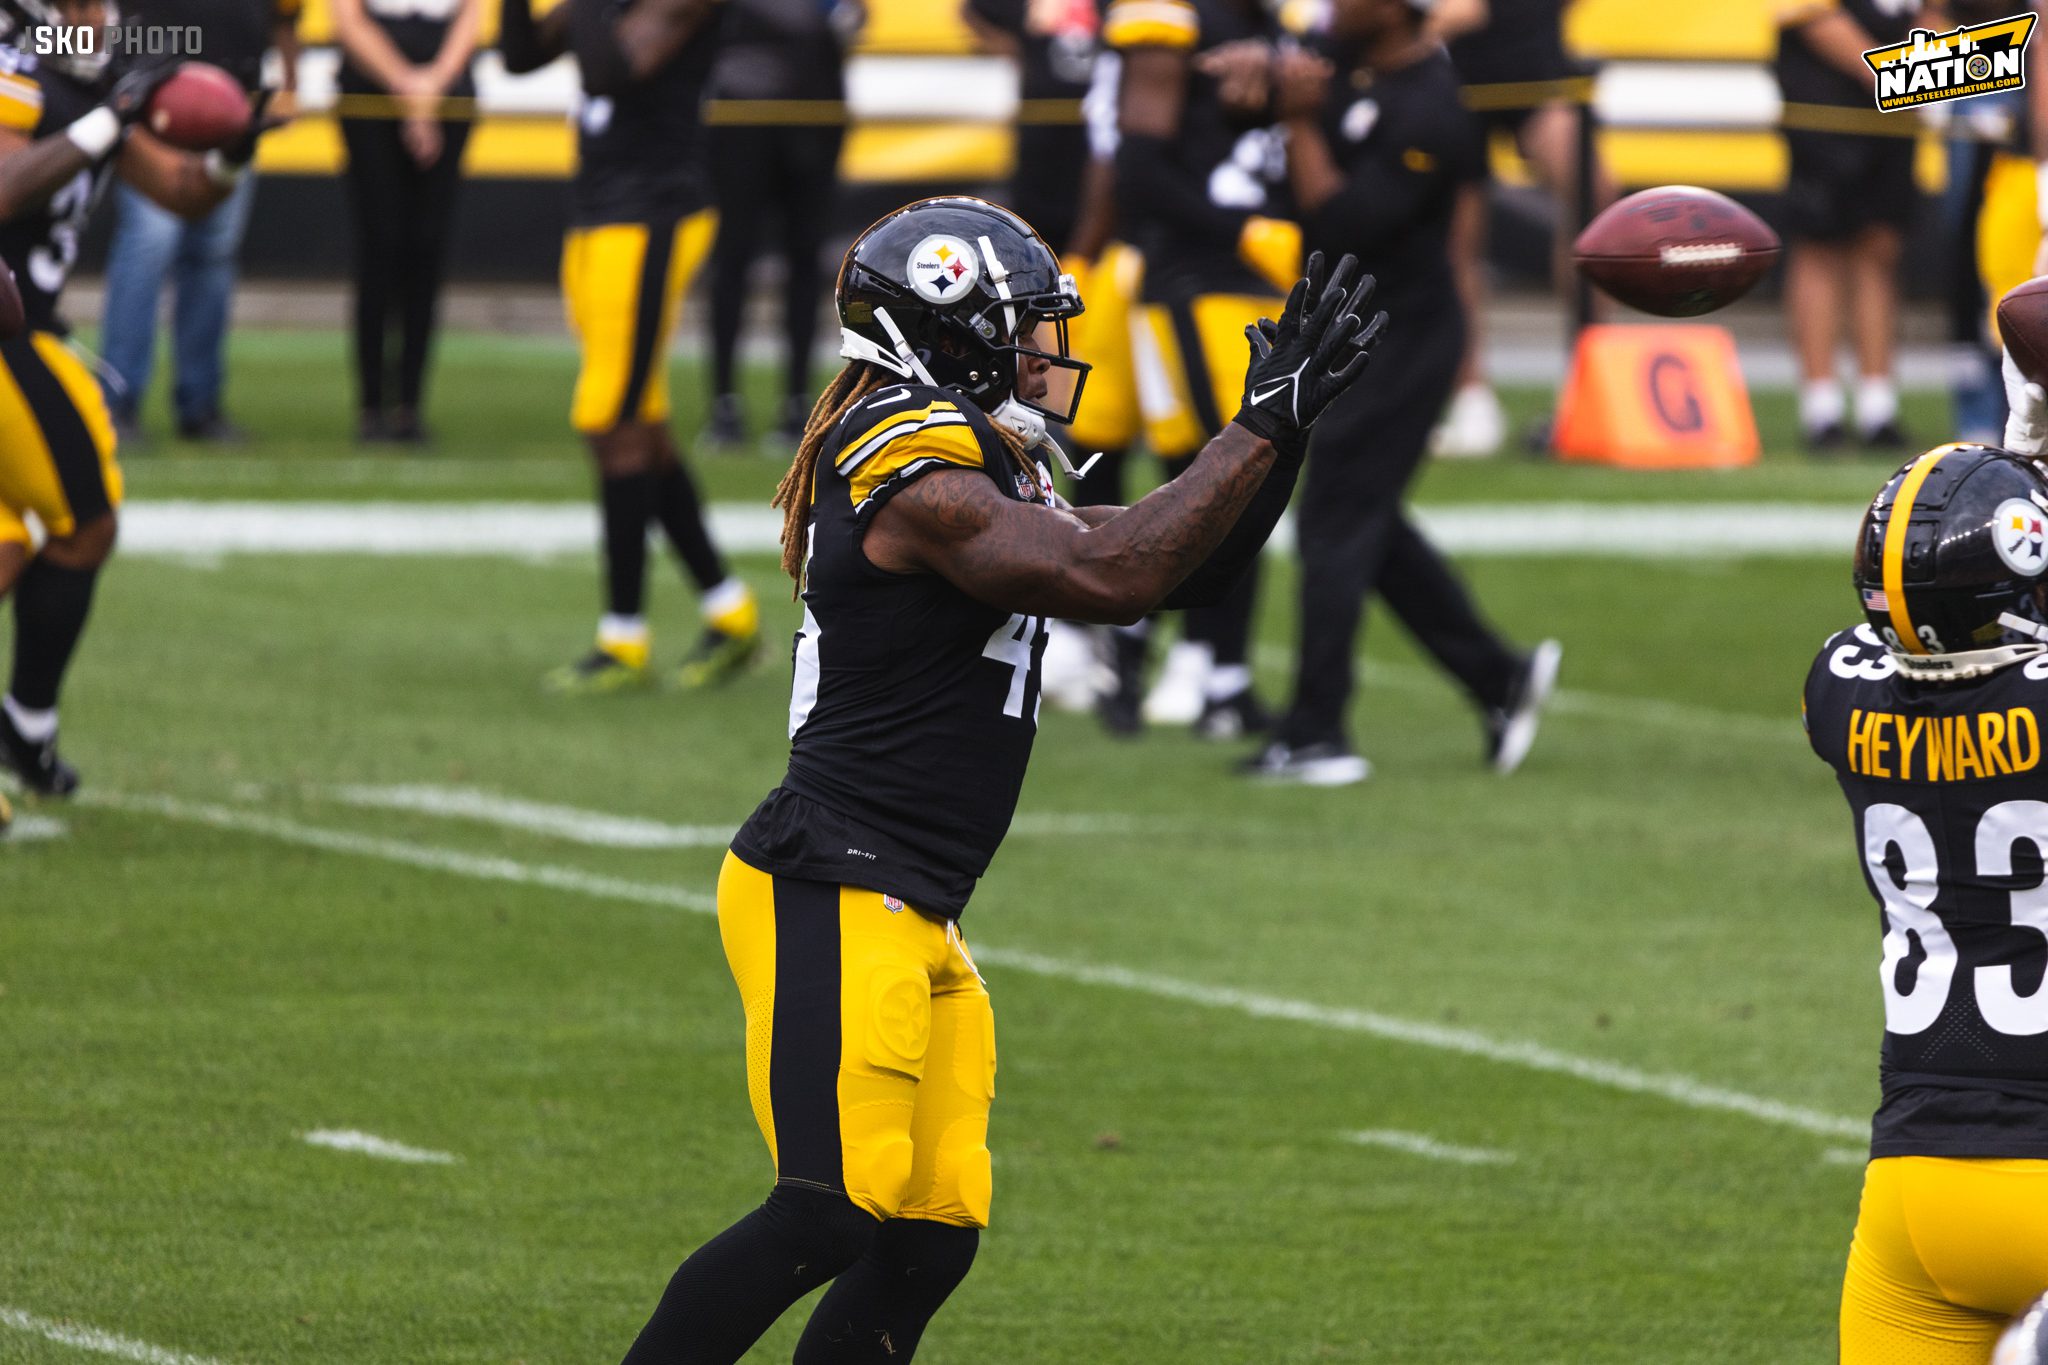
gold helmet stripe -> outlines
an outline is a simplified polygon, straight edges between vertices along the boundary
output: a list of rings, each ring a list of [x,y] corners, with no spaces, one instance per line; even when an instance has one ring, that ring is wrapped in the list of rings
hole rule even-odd
[[[1918,636],[1909,615],[1903,575],[1907,535],[1917,496],[1927,477],[1943,457],[1960,447],[1952,443],[1930,450],[1917,459],[1908,471],[1893,504],[1886,530],[1883,554],[1883,581],[1890,617],[1902,648],[1913,655],[1925,655],[1930,652]]]

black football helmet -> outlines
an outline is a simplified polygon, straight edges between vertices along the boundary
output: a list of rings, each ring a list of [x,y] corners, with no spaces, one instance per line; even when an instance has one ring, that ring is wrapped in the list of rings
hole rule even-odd
[[[1043,421],[1072,422],[1090,366],[1069,356],[1066,321],[1084,310],[1072,277],[1062,273],[1055,254],[1026,222],[1010,211],[981,199],[955,196],[921,200],[892,212],[868,228],[848,249],[837,280],[836,298],[842,324],[842,356],[875,364],[907,379],[956,390],[974,400],[995,419],[1033,441],[1043,438]],[[1047,392],[1029,399],[1017,391],[1024,361],[1045,362]]]
[[[1864,516],[1856,551],[1853,577],[1866,615],[1907,677],[1939,680],[1975,677],[2048,651],[2048,476],[2023,456],[1981,445],[1948,444],[1914,458],[1887,481]]]

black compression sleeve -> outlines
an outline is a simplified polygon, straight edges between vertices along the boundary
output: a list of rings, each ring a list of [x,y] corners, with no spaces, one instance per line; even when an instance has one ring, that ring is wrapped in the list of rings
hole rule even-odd
[[[1249,213],[1219,207],[1178,167],[1179,151],[1174,141],[1156,136],[1124,135],[1116,152],[1117,192],[1120,203],[1145,204],[1152,213],[1175,224],[1178,230],[1200,241],[1234,251]]]
[[[604,0],[563,0],[571,6],[569,22],[570,44],[581,70],[585,91],[600,96],[617,94],[633,82],[630,63],[618,40],[610,7]]]
[[[504,68],[517,75],[535,70],[544,65],[555,55],[544,50],[532,11],[531,0],[501,0],[499,49]]]
[[[1217,605],[1256,560],[1291,499],[1302,462],[1303,450],[1299,445],[1277,446],[1275,464],[1236,522],[1208,558],[1194,569],[1159,605],[1161,609],[1171,610]]]

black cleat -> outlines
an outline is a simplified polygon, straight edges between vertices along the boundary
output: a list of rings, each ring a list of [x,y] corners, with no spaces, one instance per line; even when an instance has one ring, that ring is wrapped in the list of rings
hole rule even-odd
[[[1237,765],[1238,774],[1264,782],[1324,787],[1350,785],[1365,781],[1372,773],[1369,761],[1355,753],[1342,741],[1327,741],[1297,746],[1275,741]]]
[[[1524,663],[1504,706],[1485,711],[1486,763],[1503,776],[1518,769],[1533,744],[1542,711],[1554,690],[1563,649],[1557,640],[1541,641]]]
[[[1113,688],[1101,696],[1096,703],[1097,716],[1107,733],[1118,737],[1135,737],[1142,733],[1144,726],[1141,710],[1143,698],[1143,676],[1149,641],[1145,634],[1113,630],[1108,633],[1110,664],[1115,680]]]
[[[743,403],[738,394],[721,394],[713,400],[708,421],[700,437],[700,446],[709,453],[724,455],[745,453],[749,445],[745,424]]]
[[[1271,728],[1272,718],[1250,687],[1226,698],[1206,700],[1193,728],[1196,736],[1213,741],[1230,741],[1265,732]]]
[[[1860,433],[1861,444],[1868,450],[1885,452],[1903,451],[1908,447],[1909,437],[1899,422],[1895,419]]]
[[[1809,453],[1826,454],[1839,452],[1845,446],[1847,438],[1845,429],[1840,422],[1832,422],[1816,427],[1805,428],[1802,432],[1802,443]]]
[[[27,788],[38,795],[54,797],[68,797],[77,790],[80,780],[77,770],[63,761],[57,753],[55,735],[43,742],[31,741],[21,734],[4,710],[0,710],[0,764],[15,773]]]

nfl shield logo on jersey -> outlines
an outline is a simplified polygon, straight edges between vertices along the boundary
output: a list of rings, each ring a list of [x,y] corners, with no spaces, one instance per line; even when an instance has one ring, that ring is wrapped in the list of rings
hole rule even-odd
[[[2013,498],[2002,503],[1994,515],[1995,545],[2000,558],[2016,573],[2024,577],[2038,577],[2048,565],[2048,533],[2044,533],[2044,513],[2028,500]]]
[[[885,894],[882,898],[882,905],[892,914],[901,913],[906,907],[905,902],[894,896]]]
[[[959,238],[947,235],[932,235],[923,239],[912,251],[906,273],[916,293],[929,302],[942,305],[956,302],[969,292],[979,278],[980,266],[971,246]]]

